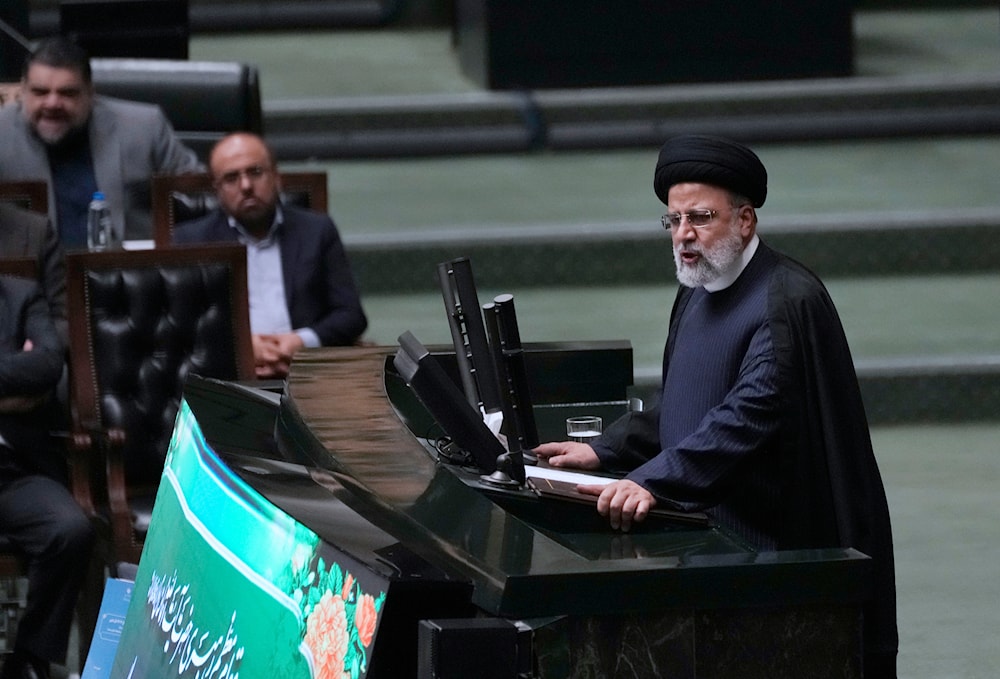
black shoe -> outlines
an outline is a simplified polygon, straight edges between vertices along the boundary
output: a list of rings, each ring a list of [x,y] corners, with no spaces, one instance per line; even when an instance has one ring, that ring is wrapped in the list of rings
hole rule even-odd
[[[49,663],[33,657],[29,654],[16,650],[4,662],[2,673],[0,673],[0,679],[50,679]]]

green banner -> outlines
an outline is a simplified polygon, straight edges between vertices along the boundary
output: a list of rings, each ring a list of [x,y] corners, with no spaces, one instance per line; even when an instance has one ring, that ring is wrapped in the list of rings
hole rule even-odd
[[[111,677],[190,677],[194,679],[251,678],[364,678],[386,593],[365,591],[364,584],[380,586],[353,561],[329,557],[331,552],[313,532],[274,506],[228,469],[207,444],[188,405],[181,403],[123,631]]]

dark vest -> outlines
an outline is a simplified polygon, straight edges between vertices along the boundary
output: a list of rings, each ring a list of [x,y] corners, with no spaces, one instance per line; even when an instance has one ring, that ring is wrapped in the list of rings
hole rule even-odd
[[[721,403],[734,384],[753,335],[767,320],[768,278],[759,257],[755,257],[737,280],[728,288],[712,293],[700,288],[694,291],[672,333],[665,353],[664,374],[660,427],[660,443],[663,448],[671,448],[694,431],[709,410]]]
[[[768,324],[768,296],[772,261],[769,251],[761,249],[736,281],[723,291],[709,292],[702,288],[693,291],[671,330],[664,361],[664,381],[660,413],[659,430],[661,449],[675,448],[699,427],[706,414],[723,403],[738,380],[746,360],[756,360],[763,352],[770,353],[773,349]],[[741,461],[742,474],[733,469],[727,470],[734,483],[716,487],[723,499],[707,511],[718,521],[734,530],[758,548],[769,549],[776,545],[774,528],[777,524],[775,514],[780,511],[780,492],[773,467],[778,461],[766,447]],[[685,472],[691,476],[706,475],[694,480],[695,484],[713,485],[717,470],[707,465]],[[719,449],[723,450],[732,434],[716,427],[712,430],[719,434]],[[736,416],[733,427],[743,435],[756,435],[745,430],[745,423]],[[715,420],[724,424],[728,418],[723,411]]]

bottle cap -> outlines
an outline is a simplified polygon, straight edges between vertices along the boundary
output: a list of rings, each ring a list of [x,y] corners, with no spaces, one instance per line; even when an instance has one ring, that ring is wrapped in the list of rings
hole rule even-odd
[[[105,198],[103,192],[98,191],[93,194],[92,200],[104,200]]]

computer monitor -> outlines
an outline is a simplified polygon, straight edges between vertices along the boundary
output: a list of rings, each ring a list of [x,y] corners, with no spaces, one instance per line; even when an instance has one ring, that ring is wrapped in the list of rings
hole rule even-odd
[[[529,460],[534,460],[532,449],[538,446],[539,442],[528,378],[512,294],[503,294],[496,297],[493,302],[483,306],[490,346],[493,351],[501,388],[504,418],[504,432],[507,438],[509,450],[520,450]]]
[[[463,388],[470,403],[487,414],[500,412],[503,406],[497,367],[490,350],[469,257],[462,257],[438,264],[438,273]]]
[[[522,485],[525,480],[523,459],[519,452],[508,454],[497,437],[488,429],[481,416],[466,399],[462,392],[424,345],[408,331],[399,336],[399,348],[393,360],[396,369],[451,440],[454,445],[467,452],[472,462],[482,475],[485,482],[505,487]]]

